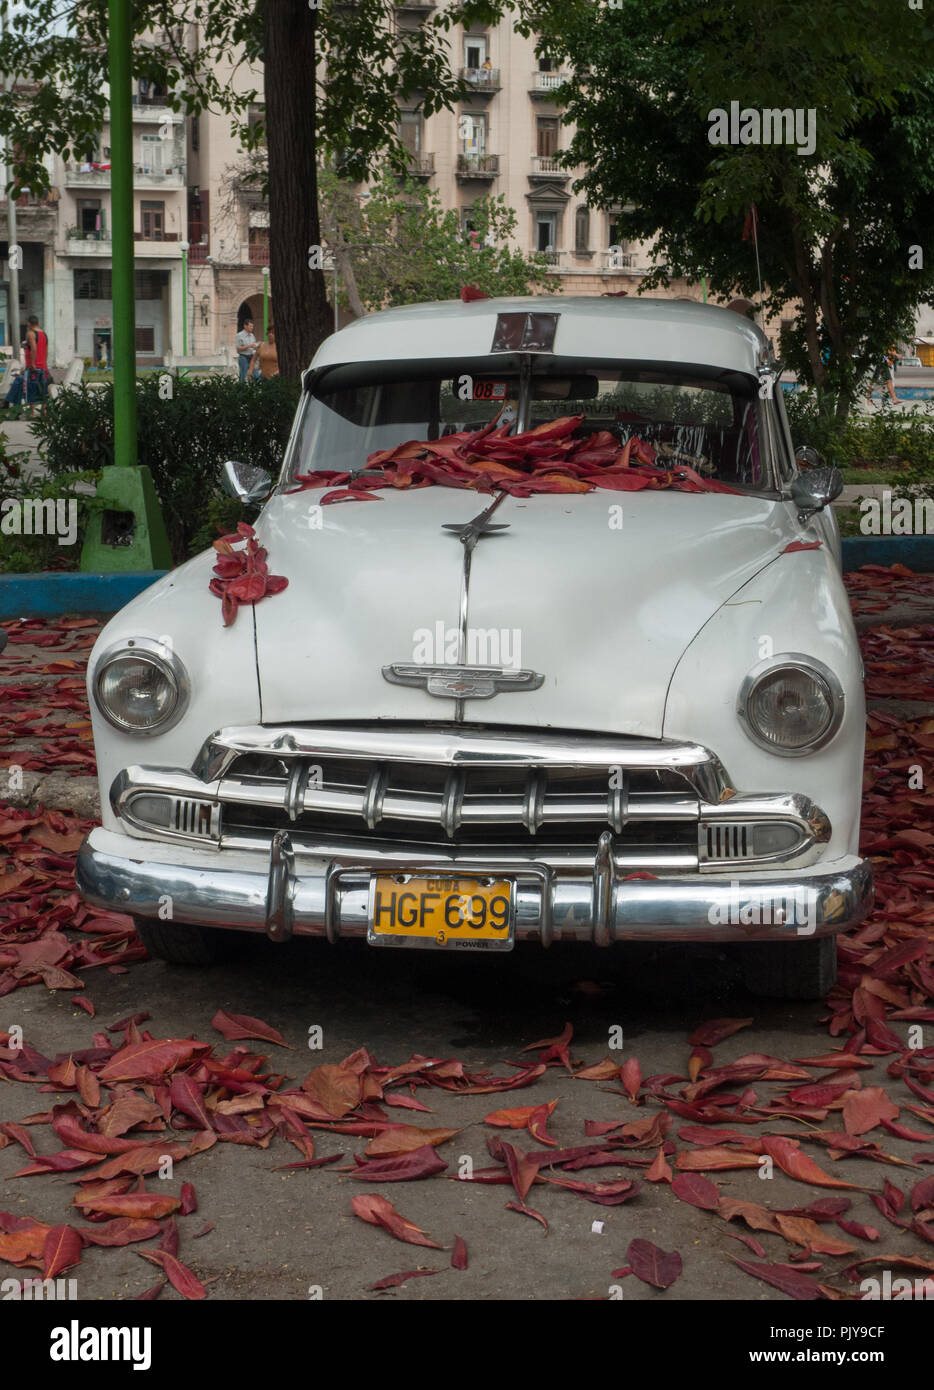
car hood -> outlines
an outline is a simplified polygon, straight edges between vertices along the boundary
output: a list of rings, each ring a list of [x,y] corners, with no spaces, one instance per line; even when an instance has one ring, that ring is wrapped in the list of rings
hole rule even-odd
[[[463,718],[471,722],[593,730],[660,738],[668,685],[678,660],[700,628],[735,591],[780,553],[790,538],[787,509],[772,498],[659,491],[624,494],[598,491],[584,495],[546,495],[504,499],[491,520],[508,528],[481,539],[472,555],[468,615],[471,663],[523,667],[545,677],[538,687],[463,700]],[[377,500],[319,506],[321,489],[274,496],[256,526],[268,550],[270,572],[288,577],[288,588],[254,607],[263,723],[334,720],[451,720],[456,714],[455,700],[387,681],[382,669],[394,663],[455,661],[464,568],[464,546],[445,525],[463,525],[477,516],[492,499],[471,492],[434,486],[410,491],[380,491]]]

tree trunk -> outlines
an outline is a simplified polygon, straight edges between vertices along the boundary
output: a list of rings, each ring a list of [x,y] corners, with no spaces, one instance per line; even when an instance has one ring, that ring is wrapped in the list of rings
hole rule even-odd
[[[316,121],[315,94],[317,9],[309,6],[306,0],[260,0],[263,6],[265,87],[270,229],[270,283],[280,374],[297,380],[332,327],[323,271],[309,268],[310,248],[320,246],[316,161]]]

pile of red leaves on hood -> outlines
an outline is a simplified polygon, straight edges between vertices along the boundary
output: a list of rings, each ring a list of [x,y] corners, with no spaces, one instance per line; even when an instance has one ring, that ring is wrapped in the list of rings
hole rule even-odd
[[[495,419],[478,431],[462,431],[434,441],[411,441],[367,456],[365,473],[357,474],[327,470],[297,476],[297,491],[324,486],[333,488],[320,498],[321,505],[354,500],[376,500],[375,491],[382,488],[406,489],[437,485],[489,493],[497,489],[519,499],[542,493],[588,493],[597,488],[627,492],[648,489],[672,489],[691,492],[737,493],[737,489],[701,476],[690,467],[656,468],[654,446],[633,436],[623,446],[610,431],[603,430],[584,437],[575,437],[584,416],[562,417],[522,433],[510,436],[510,424],[497,427]]]
[[[289,582],[287,578],[270,574],[267,563],[267,550],[258,544],[253,527],[240,521],[236,533],[222,537],[212,544],[219,557],[213,569],[214,576],[209,585],[210,591],[221,598],[224,626],[230,626],[234,622],[239,605],[247,603],[254,604],[267,595],[277,594],[286,588]],[[245,542],[241,549],[233,549],[238,542]]]

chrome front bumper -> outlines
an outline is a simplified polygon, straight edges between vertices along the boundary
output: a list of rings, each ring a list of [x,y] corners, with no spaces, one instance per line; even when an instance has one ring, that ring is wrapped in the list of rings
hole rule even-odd
[[[872,873],[869,861],[850,856],[804,869],[751,874],[687,874],[663,878],[625,877],[613,863],[610,834],[601,837],[591,876],[580,876],[540,863],[496,864],[496,874],[516,877],[516,939],[541,942],[580,941],[602,946],[628,940],[713,941],[726,942],[802,939],[836,933],[864,918],[872,905]],[[260,932],[280,941],[295,935],[323,936],[334,942],[343,937],[367,937],[370,873],[394,871],[385,858],[373,863],[296,854],[286,832],[277,832],[269,857],[255,852],[203,850],[132,838],[99,827],[90,833],[78,856],[76,882],[88,903],[149,918],[170,918],[176,922]],[[414,864],[411,859],[399,862],[397,871],[435,876],[484,874],[482,862],[449,859]]]

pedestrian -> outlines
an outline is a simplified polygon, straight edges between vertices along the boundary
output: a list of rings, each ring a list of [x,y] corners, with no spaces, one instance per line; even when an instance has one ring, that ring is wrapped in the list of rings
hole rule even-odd
[[[898,400],[895,390],[894,379],[894,365],[896,358],[896,350],[893,346],[881,359],[870,381],[867,391],[867,404],[871,405],[873,388],[876,384],[885,386],[892,404],[897,406]]]
[[[235,345],[238,357],[239,373],[239,379],[241,383],[248,381],[251,363],[257,347],[257,341],[253,331],[253,321],[250,317],[243,321],[242,329],[236,334]]]
[[[278,375],[278,359],[275,341],[275,329],[270,325],[268,331],[266,340],[257,347],[251,363],[251,372],[258,369],[258,373],[262,380],[268,380]]]
[[[28,317],[25,344],[25,372],[15,377],[4,401],[4,406],[17,406],[21,404],[25,395],[27,405],[47,398],[50,375],[48,369],[48,338],[36,314]]]

